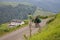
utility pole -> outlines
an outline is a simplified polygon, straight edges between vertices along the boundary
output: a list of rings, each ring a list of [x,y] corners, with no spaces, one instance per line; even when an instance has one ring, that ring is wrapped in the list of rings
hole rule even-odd
[[[30,39],[32,35],[32,28],[31,30],[32,24],[32,17],[33,16],[29,15],[29,26],[30,34]]]
[[[30,19],[29,25],[30,33],[30,39],[32,35],[31,33],[32,31],[31,27],[32,25],[31,26],[32,23]]]

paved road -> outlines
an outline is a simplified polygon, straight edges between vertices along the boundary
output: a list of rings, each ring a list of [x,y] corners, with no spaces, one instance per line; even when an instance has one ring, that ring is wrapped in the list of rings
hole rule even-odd
[[[20,29],[8,34],[2,37],[0,37],[0,40],[24,40],[23,34],[24,35],[25,33],[28,37],[29,35],[29,26],[27,26],[25,27]],[[48,21],[52,19],[53,18],[50,18],[42,20],[41,24],[40,22],[41,27],[45,26],[47,22]],[[31,24],[33,24],[32,29],[32,34],[37,33],[38,30],[39,29],[34,27],[34,23]]]

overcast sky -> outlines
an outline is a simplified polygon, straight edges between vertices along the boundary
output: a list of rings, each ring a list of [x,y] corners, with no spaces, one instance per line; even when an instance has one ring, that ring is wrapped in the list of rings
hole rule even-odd
[[[14,2],[19,1],[17,2],[22,1],[24,1],[22,0],[0,0],[0,2]],[[60,0],[34,0],[32,1],[42,1],[53,2],[60,2]],[[23,0],[26,1],[27,1],[29,0]],[[31,2],[32,0],[30,0]]]

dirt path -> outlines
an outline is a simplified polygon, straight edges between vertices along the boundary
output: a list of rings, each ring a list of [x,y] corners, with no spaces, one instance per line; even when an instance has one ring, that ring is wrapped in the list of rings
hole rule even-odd
[[[28,37],[29,33],[29,26],[22,28],[11,33],[6,35],[7,36],[0,37],[0,40],[24,40],[23,34],[24,35],[25,33]],[[52,19],[53,18],[50,18],[42,20],[41,24],[40,22],[41,27],[45,26],[47,22],[48,21]],[[37,33],[38,29],[39,28],[35,28],[34,25],[34,23],[32,29],[32,34]]]

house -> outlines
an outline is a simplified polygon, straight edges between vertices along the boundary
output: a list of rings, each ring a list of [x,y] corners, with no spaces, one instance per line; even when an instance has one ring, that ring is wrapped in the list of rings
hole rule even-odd
[[[15,19],[11,20],[11,22],[9,24],[10,27],[18,26],[19,25],[23,25],[24,23],[25,22],[20,20]]]

